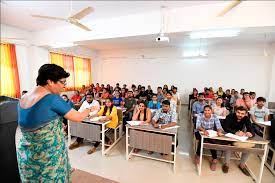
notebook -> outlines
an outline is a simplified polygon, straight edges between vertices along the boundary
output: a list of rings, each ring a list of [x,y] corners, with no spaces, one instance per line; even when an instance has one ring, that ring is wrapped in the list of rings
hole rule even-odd
[[[143,121],[127,121],[128,124],[132,126],[136,126],[144,124],[143,123]]]
[[[261,124],[267,126],[271,126],[271,121],[260,121],[256,123]]]
[[[226,137],[228,137],[236,139],[240,141],[245,141],[249,138],[248,137],[244,136],[238,136],[234,134],[230,133],[225,134]]]

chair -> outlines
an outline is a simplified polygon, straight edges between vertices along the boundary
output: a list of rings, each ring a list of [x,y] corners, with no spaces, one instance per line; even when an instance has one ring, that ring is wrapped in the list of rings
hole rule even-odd
[[[275,119],[274,119],[272,120],[271,121],[270,138],[271,141],[269,145],[268,146],[268,155],[266,159],[265,164],[267,167],[275,177]]]

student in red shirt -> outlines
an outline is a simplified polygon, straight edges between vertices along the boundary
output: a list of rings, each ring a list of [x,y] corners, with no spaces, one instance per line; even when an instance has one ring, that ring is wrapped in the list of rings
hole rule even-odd
[[[79,103],[81,101],[81,97],[79,91],[75,91],[75,94],[72,96],[71,101],[75,104]]]

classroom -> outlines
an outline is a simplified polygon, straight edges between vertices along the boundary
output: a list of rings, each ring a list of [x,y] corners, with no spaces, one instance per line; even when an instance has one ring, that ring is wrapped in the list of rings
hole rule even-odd
[[[229,183],[236,181],[240,183],[275,183],[275,1],[246,1],[242,0],[212,1],[89,1],[85,0],[35,1],[1,0],[0,126],[0,147],[1,176],[5,182],[20,183],[34,182],[65,183],[178,183],[186,181],[196,183],[210,183],[214,182]]]

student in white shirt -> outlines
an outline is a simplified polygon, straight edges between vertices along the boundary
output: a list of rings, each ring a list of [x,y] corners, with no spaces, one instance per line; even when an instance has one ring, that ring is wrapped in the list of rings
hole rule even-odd
[[[177,87],[173,87],[172,93],[173,99],[174,100],[175,100],[177,105],[181,104],[180,103],[180,96],[178,92],[177,91]]]
[[[94,96],[93,93],[89,93],[87,94],[86,95],[86,99],[82,104],[79,110],[77,111],[81,112],[88,108],[90,108],[91,109],[90,116],[96,115],[99,111],[100,109],[100,105],[98,101],[94,100]],[[69,146],[70,151],[71,150],[77,148],[82,144],[83,144],[83,140],[85,139],[78,137],[77,137],[76,141]]]
[[[176,112],[177,105],[175,100],[173,100],[172,95],[172,94],[169,90],[166,94],[166,99],[169,100],[170,104],[170,109],[175,112]]]
[[[251,121],[255,123],[259,122],[268,121],[269,114],[269,110],[264,106],[266,101],[266,99],[262,97],[258,97],[256,101],[257,101],[255,106],[251,108],[250,112],[251,116]]]

